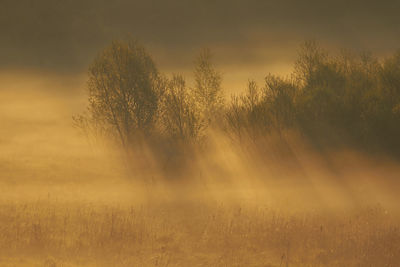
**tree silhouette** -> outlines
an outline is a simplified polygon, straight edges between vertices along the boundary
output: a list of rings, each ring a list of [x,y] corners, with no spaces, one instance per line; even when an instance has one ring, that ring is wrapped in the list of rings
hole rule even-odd
[[[135,41],[132,40],[128,41],[115,41],[108,47],[98,54],[93,63],[89,69],[89,78],[88,85],[89,101],[88,114],[80,116],[75,118],[75,122],[93,125],[101,127],[104,132],[117,138],[122,145],[127,148],[136,143],[141,141],[145,136],[151,135],[154,128],[161,96],[163,91],[163,82],[152,59],[142,46]]]
[[[74,123],[84,129],[85,133],[106,134],[115,137],[125,149],[131,149],[146,142],[146,153],[150,151],[151,158],[158,158],[167,165],[173,160],[176,166],[181,166],[184,159],[190,158],[202,139],[207,136],[207,127],[220,130],[221,122],[225,122],[225,133],[244,144],[246,139],[257,145],[265,137],[274,135],[283,140],[286,132],[295,132],[319,146],[346,145],[352,144],[362,148],[376,148],[399,154],[400,142],[400,52],[381,61],[368,52],[358,54],[345,51],[333,56],[323,49],[314,41],[307,41],[300,48],[293,72],[289,78],[269,74],[265,77],[264,85],[258,86],[254,81],[250,81],[244,94],[232,96],[231,101],[225,106],[221,83],[221,74],[213,67],[210,49],[203,49],[197,58],[194,73],[194,87],[189,89],[182,75],[174,75],[170,80],[160,75],[151,57],[140,44],[134,41],[114,41],[111,45],[99,53],[89,69],[88,91],[89,95],[89,105],[86,114],[74,117]],[[139,156],[146,161],[146,157]]]
[[[192,94],[186,86],[184,78],[180,75],[174,75],[172,79],[168,83],[163,99],[161,113],[161,126],[163,130],[170,138],[187,143],[192,143],[198,141],[204,128],[195,100]]]
[[[224,103],[222,89],[221,85],[222,77],[220,73],[216,71],[214,66],[211,61],[212,57],[211,51],[208,49],[203,49],[200,53],[196,60],[196,64],[194,73],[195,81],[194,94],[199,105],[203,119],[208,125],[220,114]]]

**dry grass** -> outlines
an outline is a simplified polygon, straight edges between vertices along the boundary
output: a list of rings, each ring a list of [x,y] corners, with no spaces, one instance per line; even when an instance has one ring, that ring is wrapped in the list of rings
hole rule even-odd
[[[84,106],[83,99],[53,92],[70,92],[74,87],[58,77],[42,79],[25,77],[8,81],[3,74],[0,85],[0,188],[0,266],[130,266],[186,267],[199,266],[260,266],[264,267],[339,266],[381,267],[400,266],[400,244],[398,183],[399,164],[377,160],[362,161],[361,156],[349,154],[334,155],[325,162],[325,158],[301,156],[305,153],[296,153],[302,172],[265,164],[267,158],[262,156],[262,162],[250,163],[230,152],[232,148],[219,141],[217,151],[199,161],[201,173],[196,176],[201,183],[181,191],[174,187],[169,191],[156,184],[146,190],[137,189],[117,156],[90,149],[84,140],[77,137],[70,124],[71,115]],[[38,90],[42,88],[59,88],[61,83],[69,90]],[[274,156],[279,149],[273,147],[264,154]],[[373,205],[378,202],[382,203],[382,207]]]
[[[5,266],[265,266],[397,266],[400,261],[400,232],[398,220],[381,207],[368,208],[354,212],[332,214],[312,213],[288,213],[270,209],[264,206],[252,207],[229,206],[215,203],[203,204],[196,203],[186,204],[169,203],[135,206],[108,205],[43,201],[34,203],[3,203],[0,207],[0,265]]]

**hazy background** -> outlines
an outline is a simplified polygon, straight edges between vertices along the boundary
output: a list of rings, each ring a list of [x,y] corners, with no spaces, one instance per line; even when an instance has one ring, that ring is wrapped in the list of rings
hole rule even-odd
[[[0,0],[0,163],[2,180],[15,185],[22,181],[47,181],[50,176],[72,181],[97,177],[100,173],[109,178],[103,171],[92,171],[99,163],[88,164],[88,159],[93,157],[85,142],[72,127],[72,115],[80,113],[85,109],[87,98],[85,93],[86,71],[97,52],[109,44],[112,39],[132,36],[140,40],[153,56],[161,72],[171,73],[176,72],[184,73],[190,77],[194,59],[200,48],[206,46],[212,49],[217,67],[223,73],[223,87],[227,93],[243,90],[249,78],[261,81],[269,72],[286,75],[290,72],[299,44],[306,39],[317,39],[324,47],[363,50],[369,50],[381,57],[399,48],[400,34],[398,11],[400,7],[399,1],[272,1],[252,0],[240,1],[230,0],[210,1],[160,0],[138,1],[117,0],[113,1],[98,0],[68,1]],[[111,171],[113,176],[118,176],[115,171]]]
[[[296,163],[283,164],[274,156],[280,152],[279,145],[253,161],[242,154],[226,138],[216,139],[214,150],[197,161],[200,170],[189,178],[191,183],[147,181],[138,185],[118,151],[89,143],[73,126],[72,116],[83,112],[87,105],[86,84],[88,67],[96,55],[114,39],[132,36],[144,44],[162,73],[183,73],[191,83],[194,58],[203,46],[212,49],[217,69],[223,74],[223,88],[226,94],[244,90],[249,78],[260,83],[268,72],[285,75],[290,73],[300,42],[313,38],[330,50],[339,48],[370,51],[383,57],[400,48],[400,1],[376,1],[220,0],[9,0],[0,0],[0,189],[0,248],[1,264],[13,266],[55,266],[59,262],[64,266],[86,266],[92,262],[97,266],[172,266],[259,266],[290,266],[314,262],[319,266],[356,265],[395,266],[398,262],[400,236],[398,225],[399,206],[400,170],[397,160],[344,150],[321,155],[301,141],[294,139],[288,141]],[[342,215],[341,211],[351,211],[352,217]]]
[[[214,51],[217,65],[223,70],[225,85],[233,90],[237,90],[245,85],[248,78],[260,80],[269,72],[278,73],[288,73],[293,61],[299,43],[305,39],[315,39],[325,45],[360,50],[370,50],[381,56],[398,48],[400,33],[398,12],[400,5],[399,1],[316,1],[274,0],[270,1],[254,0],[219,0],[191,1],[179,0],[163,1],[159,0],[139,1],[118,0],[114,1],[97,0],[65,1],[1,0],[0,5],[0,67],[2,71],[23,69],[47,72],[78,73],[84,72],[96,53],[113,39],[131,35],[140,40],[147,46],[162,70],[169,72],[185,72],[192,66],[193,58],[200,47],[208,46]]]

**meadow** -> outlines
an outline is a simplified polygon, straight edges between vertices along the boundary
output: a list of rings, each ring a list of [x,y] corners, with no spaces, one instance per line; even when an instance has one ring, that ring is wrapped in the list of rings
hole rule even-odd
[[[1,266],[265,266],[398,266],[400,251],[400,233],[397,219],[379,206],[362,209],[349,213],[329,214],[314,212],[292,214],[263,205],[252,207],[231,205],[224,203],[193,203],[187,204],[165,203],[156,205],[124,206],[109,204],[48,202],[39,201],[32,203],[5,203],[1,205],[0,213],[1,223]]]
[[[194,91],[186,91],[183,77],[176,76],[169,80],[158,112],[144,100],[150,119],[139,122],[132,119],[137,115],[129,108],[122,110],[118,97],[114,106],[121,116],[103,127],[107,138],[83,135],[76,123],[103,123],[111,118],[101,98],[91,100],[92,113],[72,120],[72,116],[87,110],[86,77],[45,73],[8,72],[0,74],[0,223],[0,266],[228,266],[288,267],[293,266],[322,266],[397,267],[400,261],[399,173],[397,132],[398,110],[397,74],[399,58],[397,54],[380,65],[370,57],[335,61],[327,56],[311,44],[304,51],[303,60],[311,50],[316,56],[314,70],[300,82],[268,76],[262,90],[250,81],[246,92],[233,97],[225,108],[205,111],[191,110]],[[205,77],[215,76],[216,91],[220,90],[219,74],[207,65],[198,71],[199,88]],[[136,132],[144,132],[150,147],[142,146],[139,154],[128,154],[137,149]],[[214,124],[225,118],[229,123],[216,131],[206,129],[203,122]],[[115,125],[124,125],[123,134],[117,135]],[[94,67],[92,75],[93,87],[99,76]],[[225,116],[215,116],[214,110],[225,112]],[[389,103],[391,108],[373,113]],[[362,95],[360,104],[352,92]],[[161,147],[159,139],[170,145]],[[379,131],[378,125],[385,126],[385,131]],[[122,124],[128,115],[130,123]],[[141,129],[142,122],[151,125]],[[204,114],[215,120],[203,119]],[[342,102],[344,109],[336,108]],[[337,84],[343,91],[335,90]],[[382,124],[382,118],[390,118]],[[118,142],[126,144],[122,149]]]

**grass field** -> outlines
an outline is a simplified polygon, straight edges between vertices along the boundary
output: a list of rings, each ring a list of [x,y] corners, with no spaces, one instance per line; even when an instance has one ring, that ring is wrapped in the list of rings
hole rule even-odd
[[[316,156],[301,147],[294,147],[297,159],[295,166],[279,165],[274,158],[274,148],[266,156],[252,162],[245,161],[221,142],[217,150],[198,162],[200,171],[191,173],[193,183],[167,182],[154,182],[138,185],[117,156],[88,145],[71,126],[71,114],[81,107],[82,98],[38,90],[18,91],[20,97],[15,97],[14,90],[31,86],[50,88],[60,85],[57,79],[44,81],[19,79],[17,83],[9,83],[3,78],[0,106],[0,232],[0,266],[45,266],[49,267],[68,266],[184,266],[245,266],[274,267],[324,266],[397,267],[400,261],[400,237],[398,183],[399,163],[384,159],[371,159],[352,153],[333,154],[327,158]]]
[[[2,203],[0,207],[0,266],[261,266],[397,266],[400,259],[400,236],[399,221],[381,207],[377,206],[348,213],[327,214],[310,212],[290,214],[264,206],[244,207],[219,203],[187,203],[183,204],[169,203],[136,206],[102,205],[91,203],[71,203],[40,201],[33,203]]]

